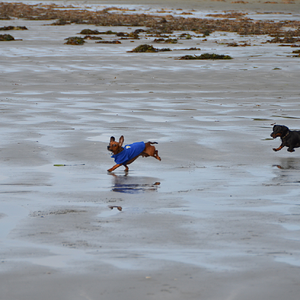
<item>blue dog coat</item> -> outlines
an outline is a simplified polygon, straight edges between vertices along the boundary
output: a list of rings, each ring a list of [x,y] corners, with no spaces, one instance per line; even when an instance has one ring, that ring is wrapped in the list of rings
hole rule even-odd
[[[136,143],[125,145],[124,150],[117,154],[110,156],[115,159],[116,164],[121,164],[126,165],[126,163],[135,157],[139,155],[144,151],[145,147],[145,143],[143,142],[136,142]]]

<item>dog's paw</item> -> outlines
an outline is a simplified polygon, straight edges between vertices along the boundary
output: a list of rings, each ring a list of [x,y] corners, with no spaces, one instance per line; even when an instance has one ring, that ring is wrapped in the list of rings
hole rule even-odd
[[[277,152],[278,150],[279,149],[273,148],[273,151]]]
[[[287,149],[287,151],[292,152],[296,151],[293,149]]]

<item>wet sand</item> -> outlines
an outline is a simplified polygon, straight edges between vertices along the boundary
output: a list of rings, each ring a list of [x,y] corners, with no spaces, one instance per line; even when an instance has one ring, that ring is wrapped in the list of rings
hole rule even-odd
[[[297,300],[300,292],[299,191],[300,149],[291,154],[284,149],[276,153],[271,149],[279,146],[281,140],[271,140],[272,124],[284,124],[293,129],[299,129],[299,58],[292,57],[293,48],[265,42],[270,36],[239,36],[233,33],[216,32],[205,38],[181,39],[178,44],[153,44],[153,39],[142,34],[140,40],[122,40],[122,44],[97,44],[91,40],[80,46],[65,45],[65,38],[77,35],[83,28],[129,32],[137,29],[130,27],[103,27],[87,25],[47,26],[51,21],[18,20],[0,20],[0,26],[26,26],[28,31],[9,31],[18,41],[0,43],[1,63],[0,99],[1,111],[0,240],[0,298],[4,300],[77,299],[247,299]],[[114,164],[106,148],[111,135],[117,137],[125,135],[125,142],[156,140],[161,162],[151,158],[140,158],[131,165],[127,175],[121,167],[109,175],[106,170]],[[299,11],[282,10],[283,14],[258,14],[254,8],[249,13],[254,19],[300,20]],[[157,48],[168,47],[173,50],[194,47],[202,49],[194,52],[182,50],[153,53],[129,53],[135,46],[149,42]],[[199,55],[206,52],[231,55],[233,60],[208,60],[184,61],[176,58],[188,54]],[[134,5],[141,10],[160,3],[133,1],[105,1],[110,5]],[[198,2],[186,1],[186,11],[199,9]],[[221,11],[226,3],[204,1],[205,5],[212,5]],[[250,43],[249,47],[228,47],[227,42]],[[161,7],[175,7],[175,1],[160,2]],[[101,36],[106,40],[114,40],[115,36]]]

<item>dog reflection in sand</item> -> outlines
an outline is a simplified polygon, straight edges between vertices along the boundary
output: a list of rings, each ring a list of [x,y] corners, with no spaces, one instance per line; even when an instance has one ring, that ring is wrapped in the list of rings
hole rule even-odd
[[[161,183],[159,181],[155,181],[155,179],[151,177],[139,176],[128,176],[128,173],[125,173],[125,175],[117,175],[113,173],[109,173],[113,176],[113,183],[112,190],[113,192],[129,194],[136,194],[152,192],[156,192]]]
[[[108,169],[108,173],[113,171],[124,164],[126,173],[129,170],[128,165],[135,161],[139,156],[146,157],[152,156],[160,161],[162,161],[158,154],[158,150],[152,145],[158,143],[154,142],[146,142],[148,143],[141,142],[137,142],[132,144],[126,145],[123,148],[122,146],[124,142],[124,136],[122,135],[119,140],[119,142],[115,141],[115,137],[111,137],[110,142],[107,149],[113,153],[112,157],[116,163],[112,168]]]

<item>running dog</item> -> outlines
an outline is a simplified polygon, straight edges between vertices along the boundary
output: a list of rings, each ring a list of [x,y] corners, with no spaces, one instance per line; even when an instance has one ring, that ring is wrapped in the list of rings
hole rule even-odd
[[[282,149],[284,146],[288,147],[287,151],[292,152],[296,151],[293,149],[296,148],[300,147],[300,131],[293,131],[289,130],[289,128],[283,125],[274,125],[273,130],[272,134],[271,132],[271,137],[275,138],[280,137],[282,141],[281,145],[277,148],[273,148],[274,151],[278,151]]]
[[[141,142],[137,142],[132,144],[126,145],[123,148],[122,146],[124,142],[124,136],[122,135],[119,140],[119,142],[115,141],[115,137],[111,136],[109,145],[106,148],[114,154],[111,157],[115,159],[116,164],[112,168],[108,169],[108,173],[113,171],[124,164],[126,173],[129,169],[127,165],[128,165],[135,161],[139,156],[146,157],[151,156],[161,161],[161,159],[158,154],[158,149],[157,151],[153,145],[158,143],[154,142],[146,142],[148,143]]]

